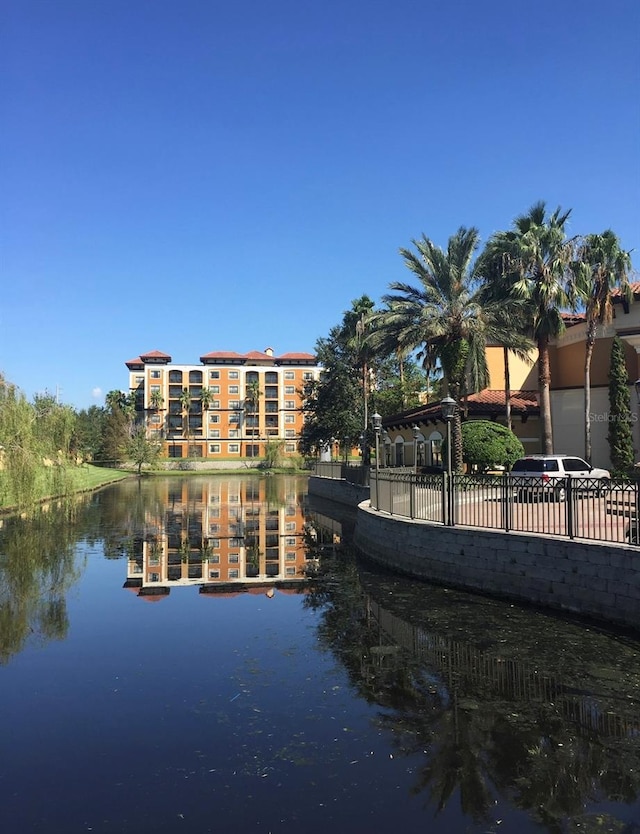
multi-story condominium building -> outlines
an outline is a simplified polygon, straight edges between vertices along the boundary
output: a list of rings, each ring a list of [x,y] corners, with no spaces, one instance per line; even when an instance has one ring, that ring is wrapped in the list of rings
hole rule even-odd
[[[245,354],[230,352],[212,352],[200,357],[200,365],[172,364],[172,356],[155,350],[126,362],[129,372],[129,388],[135,395],[138,421],[144,420],[149,437],[163,441],[163,455],[172,458],[203,458],[215,460],[229,460],[262,457],[269,441],[282,441],[285,455],[296,454],[304,421],[303,392],[306,384],[319,378],[320,370],[315,356],[305,353],[289,353],[276,357],[270,347],[263,352],[256,351]]]

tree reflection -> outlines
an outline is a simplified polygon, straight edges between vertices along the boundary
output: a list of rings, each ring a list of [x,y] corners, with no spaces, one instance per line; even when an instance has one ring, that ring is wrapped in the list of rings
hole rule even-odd
[[[640,794],[640,717],[637,701],[640,683],[639,645],[524,610],[516,611],[501,603],[475,602],[471,598],[394,576],[375,580],[349,557],[329,558],[320,551],[320,575],[325,576],[304,602],[321,613],[318,628],[319,645],[339,658],[360,695],[380,707],[375,723],[389,734],[398,755],[421,758],[412,792],[425,796],[425,804],[440,813],[455,796],[465,815],[477,823],[489,819],[496,804],[503,800],[524,810],[548,831],[561,834],[573,820],[579,831],[617,831],[620,822],[609,816],[602,827],[583,813],[587,803],[603,802],[634,803]],[[563,644],[568,645],[568,657],[559,658]]]
[[[0,547],[0,663],[6,664],[11,657],[21,651],[29,641],[63,640],[67,635],[69,625],[66,603],[66,594],[69,588],[79,577],[82,568],[76,562],[75,549],[77,530],[74,523],[75,513],[71,513],[67,505],[40,511],[31,519],[9,518],[4,521]]]

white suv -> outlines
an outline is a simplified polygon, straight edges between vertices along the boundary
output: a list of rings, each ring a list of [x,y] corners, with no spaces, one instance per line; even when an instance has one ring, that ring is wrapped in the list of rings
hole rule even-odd
[[[609,471],[591,466],[581,458],[567,455],[530,455],[515,462],[511,470],[511,474],[514,492],[518,499],[538,497],[542,498],[549,497],[559,501],[564,501],[566,497],[567,475],[575,479],[571,485],[578,491],[595,490],[601,495],[609,489],[611,476]]]

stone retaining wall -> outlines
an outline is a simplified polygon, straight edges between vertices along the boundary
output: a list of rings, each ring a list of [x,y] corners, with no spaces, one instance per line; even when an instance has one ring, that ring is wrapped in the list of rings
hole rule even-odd
[[[629,546],[579,542],[557,537],[457,527],[447,527],[383,515],[371,509],[367,501],[359,505],[353,544],[367,557],[392,569],[443,584],[549,607],[640,630],[640,551]]]
[[[358,505],[353,542],[362,555],[389,568],[433,582],[543,606],[640,630],[640,550],[633,547],[596,542],[578,542],[566,538],[455,526],[449,527],[379,513],[370,508],[368,488],[356,487],[343,481],[310,477],[308,492],[352,507]]]

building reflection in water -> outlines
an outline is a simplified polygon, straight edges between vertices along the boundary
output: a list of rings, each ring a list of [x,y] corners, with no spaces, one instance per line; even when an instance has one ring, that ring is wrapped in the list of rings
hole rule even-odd
[[[314,560],[307,556],[305,518],[299,482],[297,478],[184,478],[166,479],[154,511],[146,511],[142,534],[136,538],[132,555],[128,560],[125,588],[136,590],[139,596],[157,598],[168,595],[173,586],[199,585],[201,593],[226,593],[247,590],[273,595],[275,588],[293,590],[302,588],[315,567]]]

